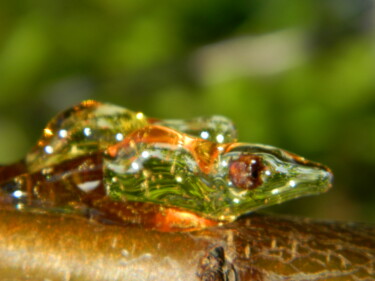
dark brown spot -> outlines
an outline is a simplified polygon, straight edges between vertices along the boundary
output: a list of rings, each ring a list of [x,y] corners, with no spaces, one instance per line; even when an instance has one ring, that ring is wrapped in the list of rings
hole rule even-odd
[[[229,169],[229,175],[230,179],[236,187],[247,189],[254,189],[258,187],[262,183],[260,173],[264,168],[260,157],[253,155],[243,155],[237,159],[230,162]]]
[[[208,252],[200,261],[200,263],[197,274],[201,281],[237,281],[238,279],[237,271],[235,270],[234,266],[225,259],[225,252],[223,247],[215,247]]]

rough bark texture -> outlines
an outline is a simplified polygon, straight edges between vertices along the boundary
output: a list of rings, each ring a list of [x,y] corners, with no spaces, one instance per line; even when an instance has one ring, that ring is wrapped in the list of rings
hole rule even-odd
[[[262,280],[370,280],[375,279],[375,227],[361,224],[315,222],[307,219],[278,217],[256,214],[244,217],[231,224],[195,232],[175,233],[165,233],[145,230],[139,227],[125,227],[114,225],[105,225],[80,217],[56,214],[35,214],[6,210],[0,210],[0,272],[1,280],[125,280],[129,281],[154,280],[203,280],[207,281]]]

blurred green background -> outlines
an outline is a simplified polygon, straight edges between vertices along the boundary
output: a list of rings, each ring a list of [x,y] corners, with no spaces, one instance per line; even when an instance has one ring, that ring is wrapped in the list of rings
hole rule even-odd
[[[241,141],[264,143],[284,148],[331,167],[335,174],[334,188],[324,195],[297,200],[271,208],[267,212],[277,212],[318,218],[375,222],[375,10],[373,0],[287,0],[240,0],[236,1],[216,0],[166,1],[81,0],[32,1],[2,0],[0,6],[0,157],[2,163],[9,163],[23,157],[28,149],[35,143],[47,121],[59,111],[84,99],[96,99],[143,111],[149,116],[165,118],[188,118],[201,115],[220,114],[232,118],[237,125]]]

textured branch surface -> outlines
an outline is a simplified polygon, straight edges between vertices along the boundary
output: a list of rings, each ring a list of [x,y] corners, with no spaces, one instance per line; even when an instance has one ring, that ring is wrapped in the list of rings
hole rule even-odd
[[[370,280],[375,278],[375,228],[361,224],[315,222],[307,219],[294,219],[255,214],[245,217],[223,227],[217,227],[198,232],[166,233],[145,230],[139,227],[127,227],[100,224],[81,217],[55,214],[35,214],[6,210],[1,210],[0,215],[0,276],[5,280],[123,280],[131,281],[150,280],[208,280],[212,281],[257,280]]]

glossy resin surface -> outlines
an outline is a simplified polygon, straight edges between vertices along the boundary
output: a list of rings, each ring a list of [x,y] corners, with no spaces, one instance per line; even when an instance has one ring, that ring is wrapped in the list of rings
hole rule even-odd
[[[146,117],[142,112],[135,112],[118,106],[91,101],[86,101],[59,114],[48,123],[41,138],[22,162],[0,168],[2,201],[23,210],[40,209],[84,213],[106,220],[124,223],[135,223],[162,230],[195,229],[233,220],[241,215],[269,205],[277,204],[293,198],[324,192],[331,187],[332,175],[328,168],[283,150],[270,146],[237,142],[237,134],[231,121],[222,116],[200,117],[189,120],[163,120]]]

